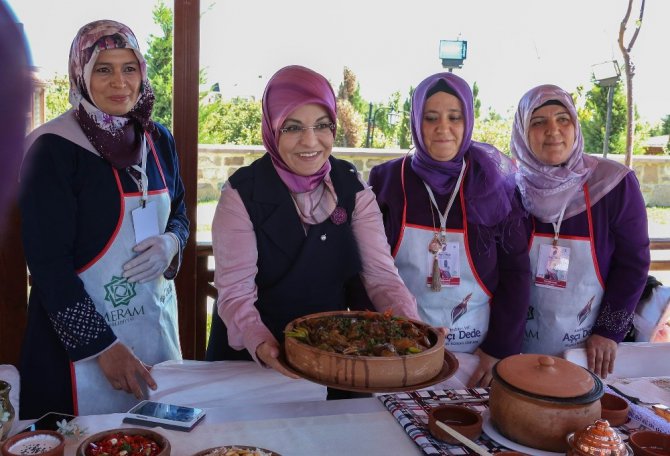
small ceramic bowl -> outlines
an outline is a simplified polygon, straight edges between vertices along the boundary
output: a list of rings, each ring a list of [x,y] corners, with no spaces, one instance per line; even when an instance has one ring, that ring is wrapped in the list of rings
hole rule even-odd
[[[435,438],[451,444],[459,444],[460,442],[438,426],[436,421],[440,421],[452,428],[469,439],[474,440],[480,436],[482,431],[482,416],[476,411],[464,406],[454,405],[444,405],[432,408],[429,413],[429,431]]]
[[[63,436],[59,432],[44,430],[24,432],[9,438],[2,446],[1,454],[5,456],[19,456],[28,454],[32,455],[49,456],[63,456],[65,444]]]
[[[629,442],[634,452],[635,456],[661,456],[670,455],[670,434],[666,434],[659,432],[647,430],[632,433],[629,438]]]
[[[615,427],[622,425],[628,421],[628,417],[629,407],[627,402],[620,397],[606,392],[600,399],[601,405],[601,418],[607,420],[611,426]]]
[[[610,427],[607,420],[599,419],[593,424],[579,431],[568,434],[566,439],[568,444],[567,456],[585,456],[598,455],[621,456],[632,456],[633,452],[629,445],[624,442],[621,436],[614,428]]]
[[[89,437],[82,442],[77,449],[75,456],[86,456],[86,450],[90,444],[100,441],[113,434],[120,433],[133,436],[137,435],[141,435],[156,442],[161,449],[159,453],[155,456],[170,456],[171,452],[171,446],[169,440],[159,433],[148,429],[134,428],[118,428],[97,433]]]

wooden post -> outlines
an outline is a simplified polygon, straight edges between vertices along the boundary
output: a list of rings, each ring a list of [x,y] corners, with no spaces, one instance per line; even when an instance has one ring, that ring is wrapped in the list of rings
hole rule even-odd
[[[173,113],[173,131],[179,156],[181,176],[186,190],[185,200],[187,212],[191,225],[191,234],[185,249],[181,269],[176,279],[176,283],[179,306],[179,315],[180,337],[184,359],[196,359],[196,251],[197,200],[196,196],[197,184],[197,170],[199,75],[200,0],[174,0],[174,12]]]

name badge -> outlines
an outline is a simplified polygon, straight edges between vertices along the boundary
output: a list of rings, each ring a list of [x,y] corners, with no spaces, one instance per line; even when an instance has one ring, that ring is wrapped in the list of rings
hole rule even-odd
[[[440,272],[440,279],[442,286],[453,287],[460,285],[460,273],[459,246],[459,242],[447,242],[442,245],[440,250],[437,254],[438,265]],[[432,284],[432,275],[434,260],[434,256],[429,253],[427,264],[427,276],[426,283],[429,288]]]
[[[132,211],[132,216],[136,244],[150,237],[155,236],[160,234],[158,224],[157,206],[155,201],[148,201],[144,207],[140,206]]]
[[[566,288],[567,284],[570,252],[570,248],[551,244],[543,244],[539,246],[539,252],[535,280],[535,284],[538,286],[562,290]]]

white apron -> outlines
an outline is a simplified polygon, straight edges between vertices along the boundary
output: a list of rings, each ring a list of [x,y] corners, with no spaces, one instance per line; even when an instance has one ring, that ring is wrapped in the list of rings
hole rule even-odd
[[[583,186],[586,200],[586,214],[588,218],[589,237],[558,236],[557,246],[570,248],[569,268],[567,274],[567,286],[562,289],[541,287],[533,283],[531,287],[530,302],[524,338],[523,353],[538,353],[562,356],[565,349],[583,347],[597,319],[604,291],[603,282],[598,268],[593,241],[592,219],[587,187]],[[550,234],[533,234],[531,241],[530,256],[533,279],[537,273],[540,245],[552,243],[554,236]]]
[[[460,184],[459,193],[462,211],[463,229],[448,229],[446,235],[446,242],[458,244],[460,269],[460,282],[458,286],[444,286],[437,292],[431,290],[426,281],[429,274],[427,262],[428,246],[435,234],[434,227],[408,225],[403,215],[400,239],[394,250],[395,264],[405,284],[417,300],[419,315],[424,322],[432,326],[449,328],[449,333],[445,340],[445,348],[451,351],[472,353],[482,342],[487,334],[490,315],[490,301],[492,296],[481,282],[471,266],[472,260],[467,244],[467,222],[463,192],[463,183]],[[406,195],[404,180],[404,160],[401,172],[402,178],[403,195]],[[405,196],[403,214],[406,214],[407,200]]]
[[[129,283],[123,276],[123,265],[137,254],[131,249],[136,245],[131,212],[141,205],[142,192],[124,193],[117,170],[113,170],[122,200],[122,216],[115,232],[105,248],[93,261],[77,272],[94,303],[97,310],[111,327],[120,342],[125,343],[144,364],[153,365],[169,359],[181,359],[178,331],[176,294],[173,281],[165,279],[162,275],[157,279],[147,283]],[[128,411],[138,401],[132,394],[113,389],[100,368],[96,357],[73,363],[73,389],[76,415],[102,414]],[[148,191],[148,202],[156,202],[159,231],[164,234],[169,215],[171,202],[158,157],[150,138],[146,135],[156,164],[163,179],[164,189]],[[146,384],[144,390],[146,398]]]

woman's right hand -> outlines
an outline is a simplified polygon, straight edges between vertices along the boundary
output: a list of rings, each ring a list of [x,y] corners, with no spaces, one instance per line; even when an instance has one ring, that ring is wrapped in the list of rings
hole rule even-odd
[[[144,397],[140,383],[137,379],[142,379],[152,390],[156,390],[157,386],[147,367],[134,354],[124,343],[116,343],[98,356],[98,362],[105,376],[113,388],[117,390],[124,390],[125,392],[134,394],[137,399],[143,399]]]
[[[284,375],[291,378],[296,379],[300,378],[299,376],[291,372],[281,365],[278,359],[279,355],[279,345],[274,341],[270,342],[264,342],[259,345],[256,350],[256,358],[268,367],[272,368]]]

